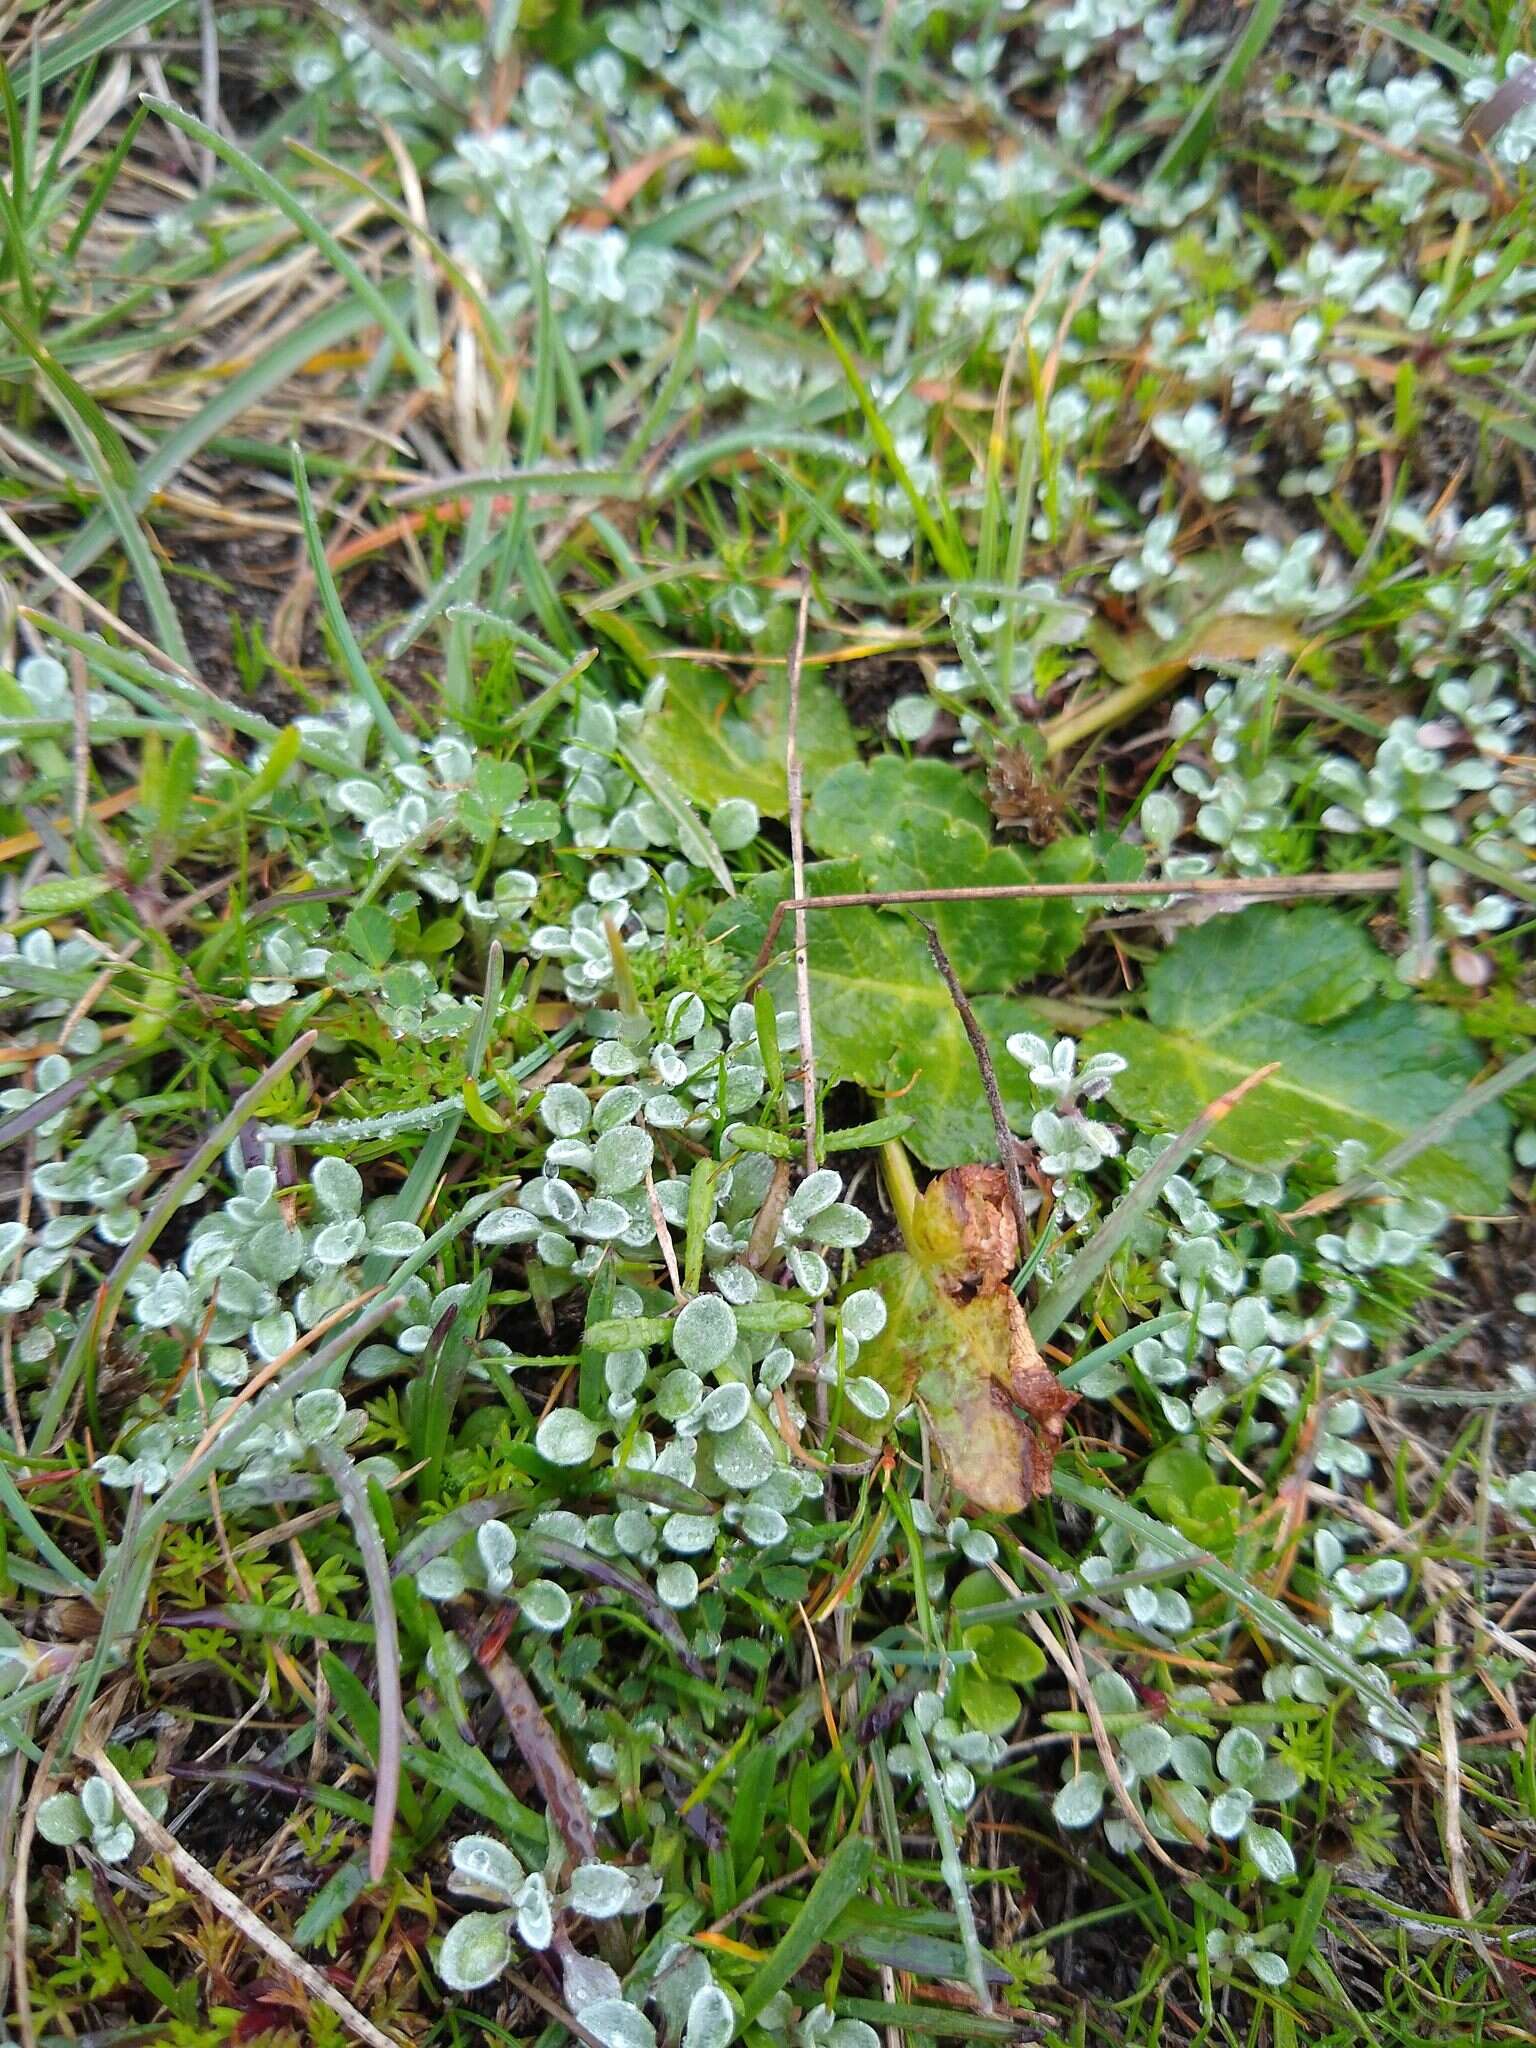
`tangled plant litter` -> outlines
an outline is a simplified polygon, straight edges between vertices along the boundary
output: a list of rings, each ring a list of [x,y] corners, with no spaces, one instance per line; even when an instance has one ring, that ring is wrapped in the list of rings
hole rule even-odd
[[[17,474],[0,718],[11,1217],[1,1226],[4,1757],[35,1928],[11,1967],[21,2025],[215,2043],[293,2023],[248,1953],[219,1947],[145,1815],[247,1891],[278,1872],[265,1948],[321,2025],[400,2038],[863,2047],[1070,2024],[1077,2039],[1383,2040],[1437,2037],[1479,1999],[1517,2013],[1529,1771],[1529,1480],[1518,1271],[1533,1146],[1530,524],[1524,469],[1529,107],[1487,114],[1522,76],[1514,9],[1447,26],[1257,1],[1233,24],[1136,0],[1053,0],[1038,10],[658,6],[349,20],[324,38],[213,10],[213,50],[283,111],[276,129],[221,112],[204,9],[160,8],[164,52],[111,7],[89,26],[101,97],[67,88],[68,9],[14,60],[4,300]],[[289,594],[225,648],[195,598],[199,523],[274,539]],[[1481,1352],[1457,1352],[1452,1303],[1507,1245]],[[291,332],[255,308],[311,288]]]

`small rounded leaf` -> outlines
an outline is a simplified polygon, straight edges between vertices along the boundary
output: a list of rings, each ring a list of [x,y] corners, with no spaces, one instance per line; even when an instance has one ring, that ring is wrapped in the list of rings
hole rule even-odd
[[[107,1828],[97,1830],[92,1836],[92,1846],[105,1863],[114,1864],[125,1861],[133,1852],[135,1838],[132,1826],[124,1819]]]
[[[1125,1760],[1143,1779],[1158,1774],[1170,1760],[1172,1753],[1172,1739],[1166,1729],[1154,1722],[1129,1730],[1121,1741],[1121,1751]]]
[[[500,1593],[510,1583],[513,1563],[517,1554],[517,1538],[507,1523],[494,1519],[482,1525],[476,1533],[476,1549],[491,1592]]]
[[[474,1240],[480,1244],[529,1243],[537,1237],[540,1228],[538,1219],[521,1208],[509,1207],[492,1210],[481,1219],[474,1232]]]
[[[599,1440],[598,1426],[577,1409],[561,1408],[553,1411],[540,1423],[535,1436],[535,1445],[539,1455],[552,1464],[571,1467],[584,1465],[590,1461]]]
[[[1217,1766],[1223,1778],[1233,1785],[1247,1787],[1255,1783],[1263,1769],[1265,1761],[1265,1748],[1261,1737],[1251,1728],[1237,1727],[1228,1731],[1222,1738],[1217,1751]]]
[[[633,1125],[625,1124],[603,1132],[593,1149],[593,1171],[598,1192],[605,1195],[620,1194],[641,1185],[654,1157],[654,1143],[647,1132]]]
[[[736,1318],[729,1304],[717,1295],[701,1295],[683,1307],[673,1327],[673,1350],[683,1364],[701,1375],[714,1371],[729,1357],[737,1338]]]
[[[583,2028],[598,2039],[605,2048],[656,2048],[656,2031],[640,2009],[622,1999],[603,1999],[584,2007],[581,2018]]]
[[[519,1936],[529,1947],[539,1950],[547,1949],[552,1944],[554,1931],[552,1906],[546,1883],[541,1873],[534,1872],[526,1879],[522,1887],[517,1909],[516,1923]]]
[[[702,1423],[706,1431],[719,1432],[735,1428],[746,1419],[751,1403],[751,1396],[747,1388],[739,1382],[731,1381],[713,1388],[702,1403]]]
[[[571,1084],[556,1082],[546,1089],[540,1104],[540,1116],[549,1132],[558,1139],[579,1137],[587,1128],[592,1111],[585,1092]]]
[[[80,1803],[90,1826],[96,1830],[108,1830],[117,1819],[116,1805],[111,1788],[103,1778],[94,1775],[83,1787],[80,1796]]]
[[[512,1952],[508,1914],[471,1913],[461,1918],[450,1930],[439,1953],[438,1972],[452,1990],[465,1992],[482,1988],[499,1978],[511,1962]]]
[[[1209,1816],[1211,1832],[1224,1839],[1232,1839],[1240,1834],[1249,1821],[1253,1806],[1252,1795],[1244,1788],[1228,1787],[1210,1802]]]
[[[749,799],[734,797],[723,800],[710,814],[710,829],[721,851],[736,851],[745,848],[757,835],[760,823],[758,809]]]
[[[890,1396],[879,1382],[869,1377],[857,1376],[846,1381],[845,1391],[850,1402],[866,1418],[877,1421],[882,1420],[889,1414],[891,1406]]]
[[[1250,1952],[1247,1959],[1250,1968],[1259,1981],[1272,1988],[1279,1988],[1289,1980],[1289,1968],[1285,1958],[1271,1951],[1259,1949]]]
[[[698,1575],[692,1566],[682,1560],[672,1560],[661,1565],[655,1575],[656,1593],[665,1605],[675,1610],[682,1610],[692,1605],[698,1594],[699,1584]]]
[[[735,2029],[734,2011],[725,1992],[711,1983],[696,1992],[689,2005],[681,2048],[729,2048]]]
[[[346,1404],[342,1395],[334,1389],[315,1389],[298,1397],[294,1404],[294,1421],[296,1430],[305,1444],[314,1446],[333,1436],[340,1427],[346,1414]]]
[[[73,1793],[61,1792],[45,1800],[37,1810],[36,1829],[50,1845],[69,1847],[77,1843],[89,1832],[89,1824],[80,1801]]]
[[[363,1190],[362,1176],[349,1162],[338,1157],[328,1156],[317,1161],[313,1170],[312,1183],[317,1201],[328,1215],[340,1221],[355,1217],[361,1205]]]
[[[1171,1755],[1174,1771],[1181,1780],[1190,1785],[1207,1789],[1213,1788],[1216,1782],[1208,1747],[1202,1739],[1194,1735],[1184,1734],[1172,1738]]]
[[[882,1296],[874,1288],[863,1288],[847,1295],[841,1305],[842,1326],[846,1334],[862,1342],[873,1340],[884,1329],[887,1319],[887,1310]]]
[[[452,1852],[453,1876],[450,1881],[454,1889],[510,1906],[517,1900],[526,1877],[523,1866],[508,1848],[493,1836],[479,1834],[463,1837],[454,1843]]]
[[[436,1602],[454,1599],[466,1590],[467,1581],[463,1567],[452,1555],[445,1555],[428,1561],[416,1574],[415,1582],[418,1593],[425,1599]]]
[[[1251,1823],[1243,1833],[1243,1846],[1262,1876],[1273,1882],[1285,1882],[1295,1878],[1296,1872],[1294,1856],[1289,1844],[1278,1830]]]
[[[1103,1806],[1105,1782],[1096,1772],[1082,1771],[1066,1781],[1055,1796],[1052,1811],[1058,1825],[1070,1829],[1088,1827],[1098,1818]]]
[[[571,1910],[592,1919],[608,1919],[626,1911],[634,1898],[634,1887],[628,1872],[615,1866],[598,1863],[578,1866],[572,1874],[567,1902]]]
[[[531,1625],[547,1633],[557,1632],[567,1624],[572,1610],[569,1597],[557,1583],[546,1579],[536,1579],[522,1589],[518,1598],[522,1615]]]

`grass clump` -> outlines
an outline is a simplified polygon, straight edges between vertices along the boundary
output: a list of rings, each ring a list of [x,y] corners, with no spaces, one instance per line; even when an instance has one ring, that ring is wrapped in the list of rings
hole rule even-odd
[[[1536,1143],[1528,344],[1531,76],[1520,10],[1049,5],[354,11],[294,23],[262,9],[47,8],[6,47],[4,665],[0,678],[0,994],[7,1030],[0,1276],[0,1735],[17,2038],[826,2047],[955,2040],[1382,2044],[1525,2029],[1530,1771],[1529,1179]]]

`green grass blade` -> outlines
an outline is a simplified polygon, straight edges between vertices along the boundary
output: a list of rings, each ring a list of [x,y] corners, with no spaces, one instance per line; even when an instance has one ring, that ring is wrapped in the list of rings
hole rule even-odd
[[[880,453],[909,502],[917,524],[935,558],[948,574],[959,581],[972,575],[972,565],[963,546],[944,533],[901,458],[894,439],[848,347],[824,316],[817,316],[830,345],[836,355]]]
[[[89,9],[73,26],[42,44],[37,61],[37,74],[44,87],[77,71],[91,59],[130,40],[139,31],[170,11],[176,0],[101,0],[101,4]]]
[[[323,611],[357,693],[368,708],[382,743],[399,761],[414,760],[416,750],[395,719],[370,668],[344,610],[325,551],[314,508],[301,448],[296,441],[290,449],[299,514]]]
[[[751,2024],[773,1997],[804,1967],[844,1908],[863,1893],[873,1866],[874,1850],[863,1836],[852,1836],[840,1843],[827,1859],[791,1926],[741,1993],[742,2025]]]

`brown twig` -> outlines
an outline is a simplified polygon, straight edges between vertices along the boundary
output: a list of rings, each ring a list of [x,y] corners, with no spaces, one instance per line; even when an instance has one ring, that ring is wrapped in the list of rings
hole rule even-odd
[[[1006,900],[1054,900],[1151,897],[1224,896],[1238,901],[1351,894],[1386,894],[1396,889],[1402,877],[1400,868],[1293,876],[1201,877],[1183,880],[985,885],[946,888],[848,892],[808,897],[797,880],[794,894],[776,904],[750,978],[755,980],[770,960],[785,914],[794,912],[798,926],[804,913],[813,910]]]
[[[1011,1130],[988,1043],[934,926],[918,919],[925,933],[930,953],[950,995],[972,1049],[980,1074],[993,1122],[1000,1161],[1006,1182],[1016,1227],[1018,1251],[1021,1258],[1029,1237],[1029,1216],[1014,1136]]]

